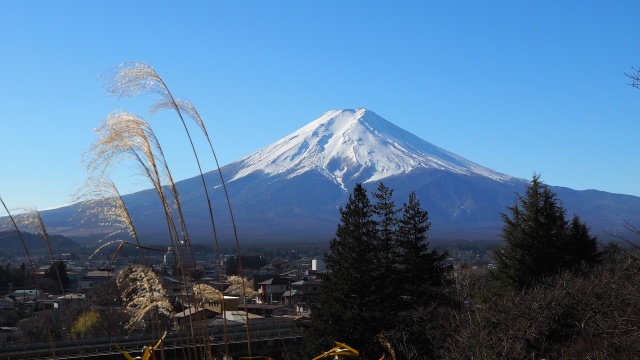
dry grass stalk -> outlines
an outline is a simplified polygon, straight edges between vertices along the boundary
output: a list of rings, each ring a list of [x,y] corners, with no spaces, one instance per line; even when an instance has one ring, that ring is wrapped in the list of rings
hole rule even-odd
[[[128,323],[126,324],[127,328],[133,328],[141,322],[147,313],[153,309],[157,309],[158,312],[167,316],[172,316],[172,307],[166,295],[166,293],[158,276],[148,267],[140,265],[132,265],[123,269],[118,275],[116,280],[121,297],[125,304],[131,312],[131,317]]]
[[[81,222],[96,221],[98,226],[115,229],[107,238],[112,235],[124,230],[139,243],[139,240],[131,217],[119,191],[111,179],[107,177],[89,177],[82,188],[74,195],[74,202],[81,202],[81,213],[86,217]]]
[[[215,161],[216,168],[222,185],[225,196],[233,230],[237,253],[240,273],[242,297],[246,298],[254,295],[246,293],[248,288],[245,280],[238,235],[232,208],[225,181],[215,152],[210,138],[203,120],[195,107],[191,102],[184,100],[173,100],[173,104],[165,104],[158,102],[155,108],[151,108],[153,113],[163,108],[175,108],[181,119],[190,141],[200,170],[200,174],[208,204],[214,236],[215,245],[218,256],[219,272],[222,272],[217,234],[211,203],[203,173],[194,147],[182,114],[183,112],[196,123],[202,131],[206,138],[211,152]],[[247,326],[248,350],[249,355],[251,355],[251,337],[249,325]],[[244,307],[245,312],[248,312],[246,301]]]
[[[256,291],[255,291],[250,283],[245,279],[240,276],[234,276],[228,276],[227,281],[231,284],[227,289],[228,293],[234,294],[238,294],[242,295],[245,299],[254,297],[260,294]]]
[[[102,124],[95,131],[98,137],[86,153],[89,157],[87,168],[89,174],[108,175],[116,165],[127,159],[134,159],[143,170],[143,174],[149,178],[154,188],[161,186],[164,174],[160,172],[165,168],[159,165],[164,161],[156,155],[159,144],[149,124],[143,119],[134,114],[118,110],[109,114]]]
[[[186,252],[184,244],[188,244],[185,225],[175,184],[172,178],[161,147],[152,129],[145,120],[133,114],[121,110],[112,112],[96,131],[98,138],[86,153],[91,156],[86,169],[96,178],[106,177],[120,162],[129,159],[134,160],[139,166],[143,174],[151,183],[159,196],[164,212],[172,245],[175,249],[174,254],[178,268],[182,270],[181,276],[187,274],[190,280],[190,267],[185,265]],[[180,283],[181,290],[186,290],[185,284]],[[182,240],[178,233],[178,225],[182,233]],[[177,215],[179,224],[174,220]],[[165,191],[165,186],[169,187],[169,191]]]
[[[209,285],[205,284],[195,284],[193,287],[194,294],[198,297],[205,299],[223,299],[223,294],[218,290]]]
[[[171,187],[175,187],[158,140],[148,123],[136,115],[123,111],[115,111],[110,114],[100,127],[96,131],[98,138],[87,152],[90,156],[87,166],[88,173],[94,174],[95,179],[105,178],[114,167],[126,159],[132,159],[138,164],[143,174],[150,182],[158,195],[163,206],[169,232],[174,246],[179,246],[179,240],[174,219],[174,207],[180,201],[176,198],[177,193],[173,191],[169,192],[173,199],[168,195],[164,188],[164,184],[168,182]],[[178,262],[181,263],[180,252],[178,252]]]
[[[215,152],[203,121],[196,109],[189,101],[178,99],[174,97],[162,79],[151,66],[144,63],[124,63],[119,66],[119,70],[107,80],[105,85],[108,91],[118,97],[131,97],[144,94],[154,94],[159,95],[159,100],[149,109],[152,115],[161,110],[167,109],[175,110],[181,121],[188,137],[197,163],[205,195],[207,200],[218,261],[221,264],[216,225],[206,183],[200,161],[188,128],[185,121],[183,114],[195,121],[205,135],[214,157],[223,186],[229,209],[239,253],[239,247],[234,219],[226,188]],[[187,230],[183,228],[183,232],[185,235]],[[219,270],[221,273],[221,265],[219,265]],[[225,327],[225,339],[226,337],[226,325]],[[250,336],[248,330],[246,336]]]
[[[123,230],[131,237],[135,240],[135,243],[140,251],[141,260],[146,264],[142,250],[140,241],[130,214],[126,206],[118,189],[111,179],[107,177],[89,177],[84,186],[76,193],[74,201],[81,203],[81,213],[85,215],[83,222],[94,220],[100,227],[114,229],[105,239],[119,233]],[[105,246],[101,246],[89,257],[92,257]]]
[[[390,354],[391,360],[396,360],[396,354],[394,349],[392,345],[386,337],[385,338],[384,332],[381,332],[377,337],[377,339],[389,354]],[[381,358],[384,358],[384,354],[383,357]]]
[[[121,64],[115,69],[114,69],[103,76],[106,78],[105,87],[108,92],[119,98],[128,98],[139,95],[146,94],[156,94],[166,101],[171,100],[171,95],[163,81],[158,75],[152,67],[142,62],[126,62]]]
[[[102,240],[104,240],[121,233],[124,230],[129,236],[135,240],[135,244],[124,240],[116,240],[110,241],[102,245],[91,254],[90,259],[106,247],[116,243],[120,244],[116,251],[112,257],[111,263],[114,262],[121,248],[125,245],[130,245],[139,249],[141,259],[146,265],[143,250],[148,250],[166,252],[166,249],[153,248],[142,246],[130,214],[119,191],[116,186],[110,178],[103,177],[97,178],[90,177],[82,188],[76,193],[74,201],[82,203],[80,212],[85,215],[84,222],[93,220],[97,222],[98,226],[115,229]]]
[[[184,120],[182,113],[184,111],[190,115],[195,114],[199,118],[196,110],[190,102],[183,100],[176,100],[162,79],[151,66],[141,62],[131,62],[121,64],[118,68],[119,70],[107,80],[105,86],[109,92],[115,95],[119,98],[124,97],[131,97],[143,94],[151,94],[160,95],[157,103],[151,107],[150,113],[153,114],[160,110],[167,109],[175,110],[181,121],[184,127],[188,137],[199,169],[206,197],[209,202],[209,209],[212,225],[216,234],[214,221],[207,188],[204,179],[202,168],[189,131]],[[179,201],[175,201],[175,207],[181,220],[181,229],[184,241],[184,245],[190,250],[188,233],[182,216],[182,212]],[[169,184],[174,199],[179,199],[178,194],[172,179]],[[204,124],[200,118],[199,126],[204,130]],[[190,252],[191,258],[194,258],[193,253]],[[217,242],[217,234],[215,237]]]
[[[48,232],[46,229],[44,222],[38,210],[34,208],[31,208],[26,211],[24,215],[20,217],[20,223],[22,223],[24,227],[29,228],[34,230],[34,232],[42,238],[48,250],[51,262],[53,263],[56,259],[52,248]],[[54,266],[53,268],[55,272],[59,288],[63,296],[65,294],[65,290],[62,282],[58,267]],[[67,310],[70,315],[70,310],[67,305]]]
[[[0,198],[0,202],[5,210],[7,214],[11,224],[16,232],[24,248],[26,255],[28,259],[30,268],[36,285],[36,288],[40,289],[38,282],[38,278],[36,275],[36,269],[21,231],[15,218],[1,197]],[[53,338],[52,329],[49,327],[47,327],[47,331],[51,348],[53,358],[56,358],[55,348],[55,344]],[[44,303],[42,303],[43,308],[44,310]]]

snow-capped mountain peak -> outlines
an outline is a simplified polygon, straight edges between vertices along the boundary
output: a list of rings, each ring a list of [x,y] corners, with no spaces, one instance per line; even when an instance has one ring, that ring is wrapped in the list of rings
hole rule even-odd
[[[450,171],[461,174],[485,176],[499,181],[508,181],[515,178],[483,167],[438,147],[400,128],[367,109],[331,110],[292,134],[236,162],[234,168],[239,169],[229,180],[233,181],[256,172],[261,172],[270,175],[282,174],[290,178],[311,170],[317,170],[345,189],[355,182],[369,182],[378,181],[390,176],[409,172],[417,168],[432,168]]]

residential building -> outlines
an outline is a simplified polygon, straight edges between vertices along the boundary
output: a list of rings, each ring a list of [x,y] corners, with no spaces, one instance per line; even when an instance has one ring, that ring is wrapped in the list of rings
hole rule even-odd
[[[293,279],[286,277],[276,277],[259,283],[260,285],[260,291],[262,302],[268,304],[279,303],[282,295],[290,288]]]

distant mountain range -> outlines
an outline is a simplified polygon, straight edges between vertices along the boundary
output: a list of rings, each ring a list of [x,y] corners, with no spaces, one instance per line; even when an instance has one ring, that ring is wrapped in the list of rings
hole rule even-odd
[[[42,237],[33,233],[25,232],[21,232],[22,240],[15,231],[0,231],[0,252],[17,253],[15,252],[24,254],[24,247],[26,246],[30,253],[41,253],[48,250],[48,246],[45,242]],[[71,251],[78,248],[79,244],[76,242],[70,239],[60,235],[52,235],[48,237],[52,249],[55,249],[56,252],[65,251]]]
[[[327,241],[332,238],[339,220],[339,208],[344,205],[355,183],[363,183],[369,190],[375,190],[380,180],[393,189],[396,205],[401,205],[412,191],[416,192],[432,223],[430,237],[440,239],[497,239],[502,225],[500,213],[514,203],[515,193],[522,193],[528,181],[491,170],[436,146],[400,128],[367,109],[330,111],[288,136],[254,153],[221,168],[232,204],[238,234],[241,242],[272,241]],[[578,191],[562,187],[552,187],[568,212],[568,216],[577,213],[592,229],[592,233],[601,237],[604,231],[620,232],[626,220],[631,221],[640,218],[640,197],[616,194],[593,190]],[[210,242],[213,236],[200,177],[194,177],[177,183],[189,233],[193,242]],[[167,237],[162,209],[153,190],[145,190],[124,197],[137,229],[146,242],[158,243]],[[41,212],[50,232],[76,238],[107,232],[92,223],[79,223],[78,204]],[[218,173],[213,171],[205,175],[214,210],[219,238],[224,241],[232,240],[233,232]]]

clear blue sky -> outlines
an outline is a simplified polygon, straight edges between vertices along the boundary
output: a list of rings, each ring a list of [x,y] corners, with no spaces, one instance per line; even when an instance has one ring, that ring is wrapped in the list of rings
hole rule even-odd
[[[546,183],[578,189],[594,189],[640,196],[640,90],[631,88],[624,74],[640,64],[640,1],[401,1],[224,1],[102,1],[15,1],[3,3],[0,13],[0,96],[3,106],[0,115],[0,195],[11,209],[31,205],[41,210],[65,204],[86,175],[81,155],[95,139],[93,131],[110,111],[121,108],[140,114],[153,123],[177,180],[198,174],[179,122],[150,118],[145,110],[151,99],[117,101],[107,94],[98,76],[125,61],[145,61],[156,69],[173,92],[192,101],[206,122],[222,165],[251,153],[291,133],[331,109],[365,107],[430,142],[480,164],[511,175],[526,178],[538,171]],[[147,186],[127,167],[113,176],[124,193]],[[206,158],[205,170],[214,168]]]

